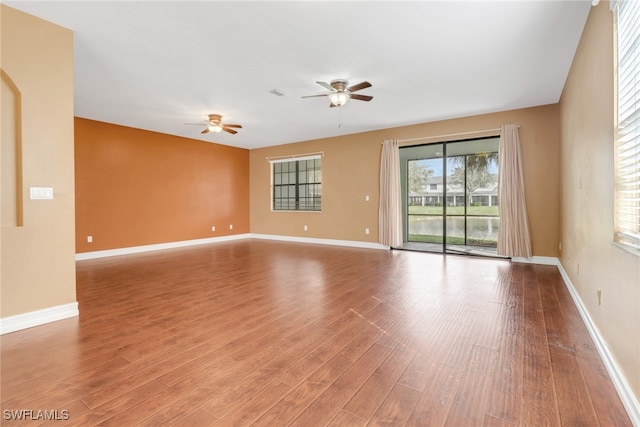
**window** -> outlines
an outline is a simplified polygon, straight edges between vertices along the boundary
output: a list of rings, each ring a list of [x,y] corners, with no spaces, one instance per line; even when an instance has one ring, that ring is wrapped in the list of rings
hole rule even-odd
[[[615,240],[625,246],[635,249],[640,249],[640,72],[640,5],[639,1],[619,0],[615,7],[616,18],[617,58],[617,95],[615,161],[616,178],[615,183]]]
[[[293,211],[321,211],[321,157],[313,155],[302,158],[279,160],[271,160],[273,185],[272,192],[272,208],[276,211],[284,210]]]

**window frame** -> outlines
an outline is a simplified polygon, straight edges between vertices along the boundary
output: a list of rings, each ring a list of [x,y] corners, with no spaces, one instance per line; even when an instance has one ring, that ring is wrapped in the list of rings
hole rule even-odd
[[[272,212],[322,212],[322,155],[317,155],[298,156],[270,159],[270,179],[271,183],[270,208]],[[283,196],[283,190],[288,194]]]
[[[640,81],[640,77],[636,71],[640,66],[640,55],[637,48],[640,43],[640,18],[640,5],[636,2],[620,0],[611,3],[611,8],[614,14],[615,57],[614,61],[615,71],[615,108],[614,169],[615,178],[614,199],[614,243],[624,249],[633,253],[640,254]]]

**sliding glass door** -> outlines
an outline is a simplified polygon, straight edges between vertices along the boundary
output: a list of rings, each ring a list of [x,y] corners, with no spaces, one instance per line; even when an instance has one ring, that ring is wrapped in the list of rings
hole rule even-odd
[[[403,200],[404,236],[405,242],[423,243],[422,248],[437,251],[442,251],[445,233],[444,210],[444,203],[445,193],[443,183],[443,144],[434,144],[427,146],[421,146],[419,151],[414,149],[419,147],[404,148],[400,150]]]
[[[443,252],[468,253],[482,255],[495,255],[499,217],[497,198],[498,151],[498,137],[407,147],[400,150],[402,180],[404,248]]]

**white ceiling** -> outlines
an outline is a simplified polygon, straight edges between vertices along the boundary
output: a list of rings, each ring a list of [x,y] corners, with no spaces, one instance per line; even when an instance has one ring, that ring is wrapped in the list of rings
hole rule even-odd
[[[7,5],[74,30],[75,116],[250,149],[287,143],[558,102],[590,8],[590,1],[507,1],[227,1],[153,1],[63,2],[3,1]],[[367,79],[373,86],[358,93],[374,96],[370,103],[352,100],[340,108],[329,108],[328,98],[301,99],[303,95],[320,94],[326,90],[314,82],[330,80],[345,77],[352,85]],[[208,113],[222,114],[224,122],[243,124],[238,134],[200,134],[201,128],[183,124],[203,122]],[[275,88],[287,93],[280,98],[269,92]]]

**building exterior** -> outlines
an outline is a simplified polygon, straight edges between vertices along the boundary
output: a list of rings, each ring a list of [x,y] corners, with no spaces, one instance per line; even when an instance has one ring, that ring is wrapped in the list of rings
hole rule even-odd
[[[409,206],[443,206],[444,186],[442,175],[437,177],[429,177],[421,192],[409,191]],[[492,174],[492,184],[488,186],[476,189],[471,192],[469,206],[498,206],[498,197],[497,174]],[[447,206],[464,206],[465,202],[465,194],[463,186],[457,183],[447,183]]]

